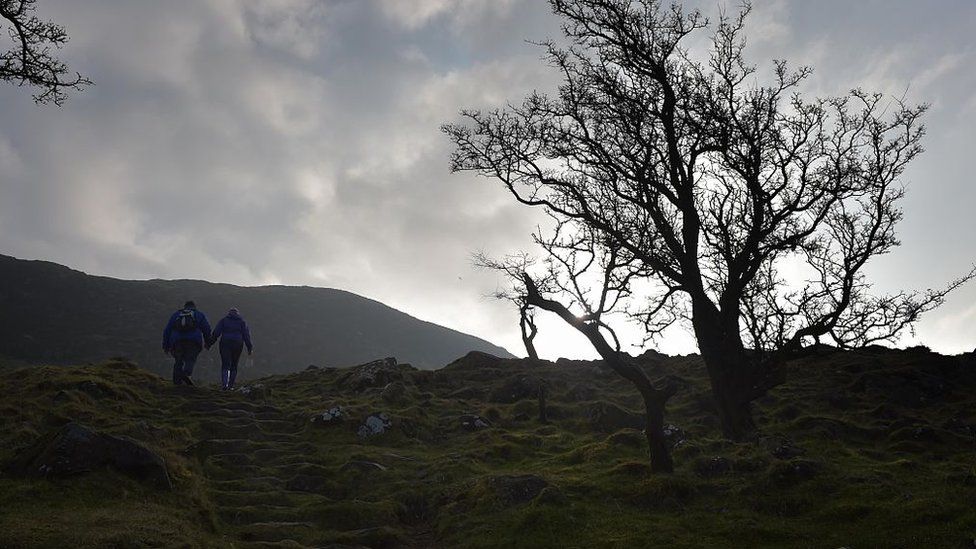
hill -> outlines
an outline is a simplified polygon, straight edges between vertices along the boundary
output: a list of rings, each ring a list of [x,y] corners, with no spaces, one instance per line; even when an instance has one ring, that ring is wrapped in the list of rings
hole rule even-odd
[[[252,367],[241,370],[243,378],[300,370],[308,365],[345,366],[362,363],[378,356],[395,356],[418,367],[427,369],[439,367],[474,349],[502,356],[511,356],[507,351],[486,341],[412,317],[375,301],[342,290],[283,286],[247,287],[188,280],[129,281],[90,275],[49,262],[20,260],[0,255],[0,345],[0,356],[21,360],[65,364],[103,361],[112,357],[126,357],[164,376],[171,367],[168,359],[160,352],[162,330],[171,313],[192,298],[214,324],[231,307],[238,306],[250,324],[256,348]],[[216,378],[217,369],[212,362],[219,361],[215,350],[201,358],[201,372]]]
[[[825,351],[790,363],[788,381],[756,404],[761,434],[753,441],[734,443],[721,439],[700,357],[644,356],[644,366],[654,378],[669,376],[682,384],[667,411],[676,466],[674,475],[649,474],[637,395],[627,383],[595,363],[506,360],[474,353],[436,372],[381,361],[350,369],[320,368],[260,379],[236,392],[172,386],[162,378],[123,362],[81,367],[36,367],[0,370],[0,465],[0,545],[7,547],[446,547],[669,547],[868,548],[971,547],[976,539],[976,471],[973,456],[976,427],[976,355],[945,357],[919,349],[901,351],[876,348],[858,352]],[[93,452],[77,440],[112,446],[114,466],[92,466]],[[540,384],[547,386],[547,422],[539,421],[537,393]]]

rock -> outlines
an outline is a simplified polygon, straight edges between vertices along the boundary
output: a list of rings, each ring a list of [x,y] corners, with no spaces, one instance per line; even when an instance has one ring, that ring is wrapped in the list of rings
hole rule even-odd
[[[687,433],[676,425],[670,424],[664,424],[663,432],[668,444],[672,449],[676,448],[687,441]]]
[[[172,484],[163,459],[137,441],[124,437],[118,437],[98,432],[77,423],[69,423],[56,432],[44,437],[22,452],[3,468],[6,473],[16,476],[39,477],[65,477],[105,468],[110,468],[163,489],[172,489]]]
[[[592,404],[587,407],[584,412],[584,416],[595,431],[607,433],[611,433],[621,429],[627,428],[643,430],[645,426],[645,422],[643,416],[625,410],[613,404],[601,401]]]
[[[349,471],[353,470],[361,472],[388,471],[387,467],[381,464],[375,462],[363,460],[351,460],[340,466],[340,471]]]
[[[488,481],[488,486],[505,505],[513,505],[527,502],[536,498],[549,484],[546,480],[536,475],[526,474],[528,475],[502,475],[490,477]]]
[[[491,427],[491,423],[487,420],[477,415],[469,414],[465,414],[460,417],[460,422],[462,429],[469,431],[475,431]]]
[[[385,433],[392,427],[392,422],[386,413],[375,413],[368,416],[358,430],[357,433],[360,438],[367,438]]]
[[[357,391],[361,391],[367,388],[385,386],[391,382],[403,380],[403,372],[398,368],[396,358],[389,357],[384,359],[374,361],[355,367],[338,379],[338,383],[343,387]]]
[[[258,384],[241,386],[237,391],[244,396],[252,400],[265,400],[270,394],[270,390],[263,384]]]
[[[404,383],[400,381],[396,381],[387,384],[383,389],[380,395],[382,400],[388,403],[402,403],[406,398],[407,389]]]
[[[490,393],[488,401],[494,403],[510,404],[525,399],[534,399],[538,398],[543,387],[543,381],[537,378],[529,376],[522,375],[509,378],[502,386],[497,388]]]
[[[473,351],[445,366],[442,370],[459,369],[478,369],[483,368],[496,367],[501,363],[503,359],[493,355],[479,351]]]
[[[319,414],[317,414],[310,419],[312,423],[319,426],[332,426],[343,422],[345,416],[341,407],[339,406],[335,406]]]

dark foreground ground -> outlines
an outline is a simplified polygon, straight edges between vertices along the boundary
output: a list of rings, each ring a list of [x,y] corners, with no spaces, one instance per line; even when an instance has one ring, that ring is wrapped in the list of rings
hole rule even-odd
[[[973,547],[976,536],[976,365],[972,356],[945,357],[919,349],[900,351],[876,349],[862,352],[826,352],[790,364],[789,381],[756,405],[761,436],[747,443],[722,440],[710,404],[703,368],[698,357],[647,357],[647,369],[655,376],[673,375],[683,386],[669,408],[677,473],[669,476],[649,475],[636,395],[627,383],[591,363],[541,364],[471,355],[439,371],[417,371],[405,365],[375,364],[354,369],[320,369],[256,380],[243,391],[224,393],[209,387],[181,388],[123,361],[75,368],[30,366],[0,369],[0,547],[809,547],[814,548]],[[64,440],[64,425],[74,422],[67,432],[121,435],[84,440],[112,440],[108,459]],[[162,472],[126,461],[135,440]],[[538,419],[539,383],[547,385],[547,424]],[[356,433],[366,422],[385,432],[363,437]],[[389,423],[365,419],[373,413],[385,413]],[[339,420],[322,413],[340,406]],[[91,472],[60,476],[73,468]]]

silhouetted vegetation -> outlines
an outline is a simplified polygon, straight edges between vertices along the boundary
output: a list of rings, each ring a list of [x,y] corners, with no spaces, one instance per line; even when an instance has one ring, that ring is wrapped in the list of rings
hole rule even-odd
[[[29,86],[37,90],[33,97],[36,103],[53,103],[60,106],[71,91],[78,91],[93,83],[79,73],[72,74],[65,63],[56,58],[53,50],[61,48],[69,39],[63,26],[39,18],[34,15],[36,0],[0,0],[0,24],[0,28],[5,28],[14,44],[11,49],[0,53],[0,80],[13,83],[20,86]]]
[[[549,0],[554,13],[562,19],[564,40],[543,42],[547,61],[564,79],[555,97],[535,92],[518,105],[492,111],[462,110],[463,122],[443,127],[456,144],[451,168],[497,178],[520,204],[544,209],[553,222],[534,236],[544,259],[533,265],[522,257],[487,264],[511,275],[514,296],[525,298],[530,306],[555,313],[585,335],[612,369],[633,382],[644,397],[648,418],[659,426],[670,388],[653,383],[623,355],[609,319],[622,313],[641,323],[649,341],[677,322],[692,328],[707,368],[723,434],[736,441],[755,433],[751,404],[781,382],[784,362],[824,338],[845,349],[894,340],[924,313],[941,304],[946,294],[973,276],[973,272],[940,290],[876,296],[863,272],[869,261],[899,245],[893,229],[902,215],[897,205],[904,194],[902,172],[922,150],[924,105],[916,106],[857,89],[842,97],[803,99],[799,92],[811,69],[774,61],[769,78],[744,59],[744,26],[751,7],[711,23],[699,12],[655,0]],[[655,426],[648,431],[654,469],[667,470],[670,462]],[[701,56],[691,51],[691,40],[710,31],[710,48]],[[787,267],[802,270],[798,279],[788,280]]]

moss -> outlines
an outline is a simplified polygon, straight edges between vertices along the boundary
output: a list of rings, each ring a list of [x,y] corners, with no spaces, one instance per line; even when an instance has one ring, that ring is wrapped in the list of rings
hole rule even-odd
[[[453,547],[694,547],[709,546],[808,547],[811,539],[831,547],[957,546],[976,530],[976,474],[971,457],[976,383],[967,369],[946,369],[937,355],[877,351],[868,358],[852,352],[806,358],[793,366],[788,380],[756,405],[763,436],[741,444],[723,440],[709,406],[707,378],[697,356],[656,361],[654,376],[679,375],[686,387],[671,400],[665,420],[680,427],[684,438],[673,451],[677,471],[670,477],[650,474],[644,435],[634,428],[599,434],[586,421],[574,387],[591,389],[585,402],[608,402],[625,409],[639,410],[639,397],[627,383],[587,365],[533,366],[509,360],[487,369],[467,368],[405,375],[405,400],[391,404],[381,401],[381,388],[353,391],[339,384],[343,372],[321,369],[256,380],[268,390],[259,398],[202,387],[177,387],[124,361],[74,368],[41,366],[0,369],[0,463],[67,421],[81,421],[96,429],[136,439],[163,457],[177,489],[165,494],[108,470],[61,480],[0,478],[0,527],[5,545],[20,547],[91,546],[227,546],[253,542],[296,547],[340,543],[380,547],[407,544]],[[842,409],[830,392],[866,375],[880,386],[892,372],[915,379],[944,378],[953,393],[921,406],[904,407],[873,390],[845,394]],[[539,424],[535,400],[491,404],[482,400],[506,380],[527,374],[550,383],[550,424]],[[506,500],[488,479],[528,476],[543,478],[546,486],[532,484],[529,500]],[[394,419],[393,431],[363,441],[355,435],[361,418],[382,410]],[[342,405],[348,421],[328,429],[311,425],[309,418],[334,405]],[[474,411],[492,420],[492,428],[472,433],[458,428],[457,417]],[[718,475],[699,474],[718,456],[729,466]],[[346,466],[353,461],[376,465]]]

